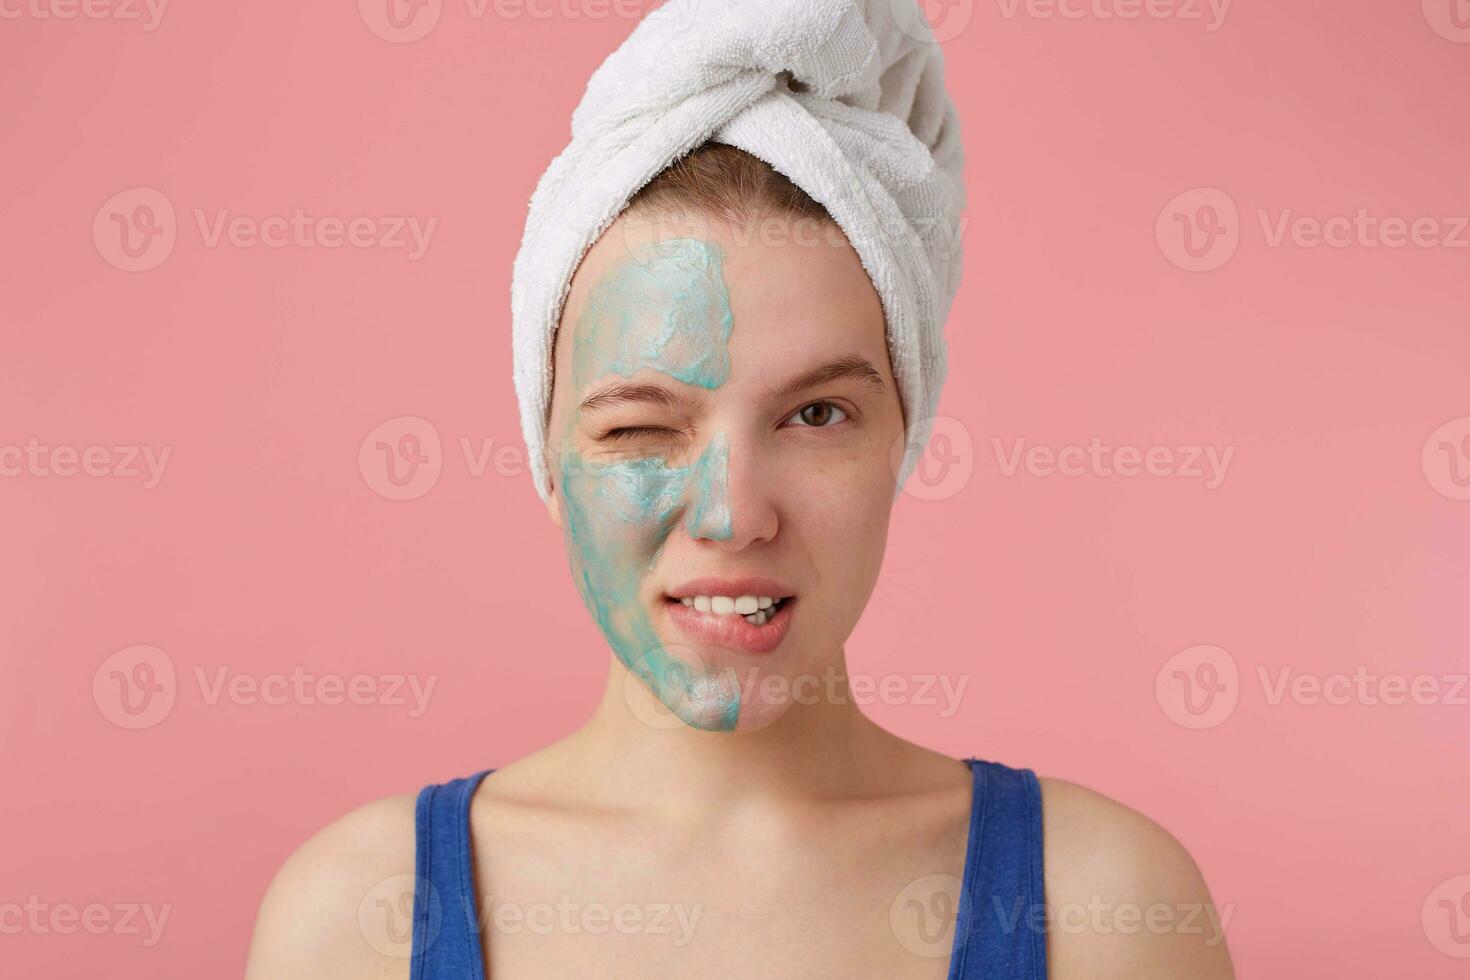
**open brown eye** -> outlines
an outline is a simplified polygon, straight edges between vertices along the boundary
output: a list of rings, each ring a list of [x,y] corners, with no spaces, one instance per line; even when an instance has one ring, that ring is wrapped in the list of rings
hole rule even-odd
[[[846,413],[834,403],[823,401],[809,404],[798,410],[791,418],[800,418],[802,425],[809,427],[827,427],[833,421],[833,413],[839,413],[840,417],[835,420],[840,422],[847,417]]]

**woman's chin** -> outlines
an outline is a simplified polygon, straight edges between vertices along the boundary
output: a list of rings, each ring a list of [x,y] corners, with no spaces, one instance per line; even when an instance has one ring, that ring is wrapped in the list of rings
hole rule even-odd
[[[790,701],[775,701],[765,700],[757,695],[742,703],[739,717],[734,732],[739,733],[747,733],[757,731],[767,727],[782,718],[792,705]]]
[[[661,636],[657,647],[628,665],[627,693],[629,706],[639,718],[656,728],[687,727],[710,732],[745,733],[760,730],[780,720],[799,700],[806,687],[794,681],[768,656],[755,661],[747,654],[718,646],[666,640]],[[800,661],[795,651],[788,651],[792,656],[779,658],[782,665]]]
[[[707,683],[694,685],[691,689],[686,710],[677,712],[692,726],[703,730],[737,733],[747,733],[760,730],[778,721],[793,705],[793,700],[784,694],[791,688],[783,675],[766,665],[741,664],[714,668],[705,674]],[[734,707],[725,697],[732,687],[735,691]]]

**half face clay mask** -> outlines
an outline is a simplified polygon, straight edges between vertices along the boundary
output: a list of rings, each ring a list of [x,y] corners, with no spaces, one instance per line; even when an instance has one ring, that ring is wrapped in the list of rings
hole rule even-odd
[[[734,731],[740,716],[741,689],[733,668],[705,666],[689,647],[672,647],[659,637],[640,589],[656,565],[668,536],[680,526],[693,538],[728,540],[732,535],[728,472],[728,439],[715,431],[695,459],[677,467],[659,452],[604,463],[579,452],[574,435],[578,412],[570,411],[563,428],[558,465],[565,540],[575,580],[583,600],[618,657],[664,705],[689,726],[716,731]],[[627,379],[647,368],[678,382],[712,391],[724,385],[730,373],[729,340],[733,322],[722,266],[725,253],[716,243],[694,238],[674,238],[641,245],[610,267],[592,288],[572,336],[571,381],[579,400],[591,385],[612,375]]]

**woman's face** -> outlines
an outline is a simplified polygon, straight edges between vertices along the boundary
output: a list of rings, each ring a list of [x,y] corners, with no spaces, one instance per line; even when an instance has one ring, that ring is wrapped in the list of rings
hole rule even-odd
[[[556,340],[548,454],[553,493],[548,507],[560,526],[578,590],[620,661],[683,723],[711,731],[750,730],[825,692],[879,573],[894,492],[893,454],[902,437],[903,420],[887,352],[881,303],[856,254],[835,228],[767,219],[740,228],[701,219],[654,221],[632,213],[623,215],[588,252],[574,277]]]

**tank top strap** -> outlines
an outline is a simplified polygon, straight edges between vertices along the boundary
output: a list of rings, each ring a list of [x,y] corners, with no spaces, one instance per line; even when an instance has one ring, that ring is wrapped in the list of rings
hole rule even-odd
[[[494,769],[488,769],[470,776],[424,787],[418,795],[415,816],[416,861],[411,948],[410,980],[485,980],[475,893],[469,815],[471,799],[478,784]]]
[[[973,758],[963,760],[971,767],[974,785],[968,846],[958,908],[955,946],[948,980],[1045,980],[1047,973],[1042,838],[1042,806],[1039,781],[1033,771]]]

